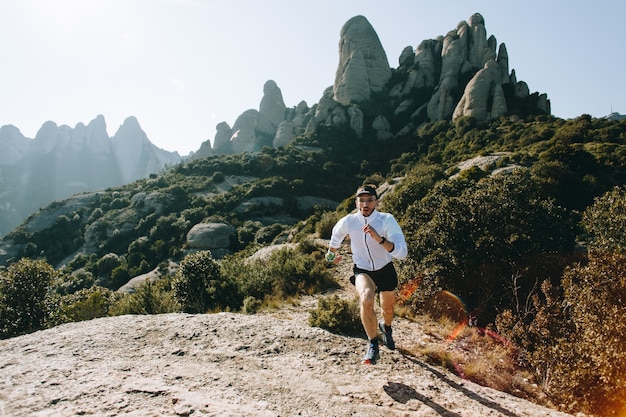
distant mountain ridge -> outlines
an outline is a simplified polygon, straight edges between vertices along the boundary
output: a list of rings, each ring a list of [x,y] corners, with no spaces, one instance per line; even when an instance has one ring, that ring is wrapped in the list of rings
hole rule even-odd
[[[181,156],[176,152],[169,152],[156,147],[148,138],[135,117],[128,117],[112,137],[108,136],[104,116],[99,115],[87,125],[79,122],[74,128],[49,121],[44,123],[33,139],[25,138],[16,126],[8,125],[0,127],[0,235],[8,233],[31,213],[55,200],[62,199],[79,192],[99,190],[132,182],[158,172],[181,161]]]

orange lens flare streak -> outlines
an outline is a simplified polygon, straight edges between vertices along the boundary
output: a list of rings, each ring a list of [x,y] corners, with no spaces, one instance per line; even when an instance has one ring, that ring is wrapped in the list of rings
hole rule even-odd
[[[451,333],[446,339],[446,342],[450,342],[456,339],[463,329],[467,326],[468,322],[468,320],[463,320],[463,321],[459,323]]]
[[[401,286],[398,292],[397,297],[397,301],[402,302],[406,301],[417,289],[423,280],[423,276],[422,275],[411,278]]]

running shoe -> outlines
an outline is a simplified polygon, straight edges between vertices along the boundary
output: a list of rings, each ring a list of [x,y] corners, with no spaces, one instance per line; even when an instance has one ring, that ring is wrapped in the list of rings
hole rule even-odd
[[[370,364],[372,365],[376,363],[380,356],[379,355],[379,348],[377,344],[371,343],[370,343],[366,354],[362,360],[362,364]]]
[[[392,336],[392,330],[386,331],[384,321],[380,320],[378,324],[380,329],[382,333],[382,341],[385,346],[391,350],[395,350],[395,343]]]

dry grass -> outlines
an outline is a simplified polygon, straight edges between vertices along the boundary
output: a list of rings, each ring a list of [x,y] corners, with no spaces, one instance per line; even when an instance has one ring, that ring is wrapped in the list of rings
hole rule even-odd
[[[509,344],[495,333],[487,329],[468,326],[465,321],[456,321],[447,316],[434,317],[430,315],[415,316],[411,317],[404,311],[400,310],[402,316],[418,323],[424,338],[413,344],[404,347],[407,353],[419,357],[423,357],[430,363],[447,369],[464,379],[544,405],[551,405],[540,387],[533,382],[532,374],[517,365],[516,352]]]

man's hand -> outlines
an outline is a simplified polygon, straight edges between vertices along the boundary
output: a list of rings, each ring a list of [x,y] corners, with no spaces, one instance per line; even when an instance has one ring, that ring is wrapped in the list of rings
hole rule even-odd
[[[363,231],[365,234],[369,234],[376,242],[380,242],[382,238],[374,228],[369,224],[365,224],[363,227]]]
[[[330,263],[337,264],[341,261],[342,257],[336,252],[334,252],[329,249],[325,256],[326,261]]]

